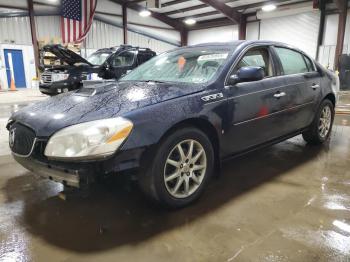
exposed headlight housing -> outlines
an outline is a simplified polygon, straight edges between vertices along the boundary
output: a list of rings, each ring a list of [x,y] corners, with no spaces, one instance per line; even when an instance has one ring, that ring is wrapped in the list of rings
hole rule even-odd
[[[132,122],[122,117],[118,117],[116,118],[106,119],[82,123],[64,128],[53,135],[49,140],[45,150],[45,155],[50,158],[65,159],[92,159],[104,157],[111,155],[117,150],[129,135],[133,127]]]
[[[68,79],[69,75],[70,74],[64,73],[56,73],[52,74],[52,82],[62,81]]]

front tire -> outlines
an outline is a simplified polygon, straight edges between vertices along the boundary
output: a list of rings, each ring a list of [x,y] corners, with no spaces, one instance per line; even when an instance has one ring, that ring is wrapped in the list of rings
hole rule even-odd
[[[208,180],[212,173],[214,164],[214,153],[212,145],[207,136],[201,131],[195,128],[189,127],[175,131],[162,141],[157,150],[153,160],[146,169],[146,172],[139,175],[139,183],[142,189],[151,199],[164,206],[172,208],[178,208],[186,206],[196,200],[201,194]]]
[[[308,130],[301,134],[306,142],[310,144],[316,145],[323,144],[329,137],[331,132],[334,119],[334,106],[333,104],[330,100],[326,99],[322,101],[322,102],[317,113],[313,122]]]

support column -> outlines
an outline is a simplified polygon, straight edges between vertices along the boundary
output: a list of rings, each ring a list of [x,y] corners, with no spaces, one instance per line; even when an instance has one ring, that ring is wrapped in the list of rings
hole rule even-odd
[[[335,56],[334,66],[335,70],[339,70],[340,56],[341,56],[343,52],[344,38],[346,25],[347,11],[347,7],[348,5],[347,0],[335,0],[335,2],[339,10],[338,32],[337,39],[337,43],[336,47]]]
[[[320,22],[318,36],[317,44],[316,59],[317,61],[319,58],[319,50],[321,45],[323,45],[324,31],[325,20],[326,12],[325,7],[326,9],[326,0],[321,0],[319,1],[320,17]]]
[[[181,41],[181,46],[187,46],[188,44],[188,31],[187,29],[183,29],[180,31]]]
[[[239,40],[246,40],[246,33],[247,19],[246,15],[241,15],[240,22],[238,26],[239,30],[238,35],[239,33]]]
[[[37,38],[36,33],[36,28],[34,16],[33,4],[33,0],[27,0],[28,9],[29,13],[30,24],[32,40],[33,47],[34,51],[34,55],[36,70],[36,75],[38,78],[38,69],[40,64],[39,59],[39,51]]]
[[[128,5],[124,4],[122,6],[122,12],[123,28],[123,40],[124,44],[127,44],[128,43],[127,36],[127,32],[128,34],[127,29],[127,6]]]

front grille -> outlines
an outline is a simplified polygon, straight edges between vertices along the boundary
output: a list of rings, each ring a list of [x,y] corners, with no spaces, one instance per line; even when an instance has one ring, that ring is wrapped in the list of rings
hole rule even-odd
[[[26,156],[30,154],[32,150],[34,142],[35,142],[35,132],[31,129],[19,123],[15,123],[10,127],[9,134],[9,144],[12,151],[13,152],[17,154],[22,156]]]
[[[52,73],[48,72],[45,72],[41,75],[41,79],[43,83],[52,83]]]

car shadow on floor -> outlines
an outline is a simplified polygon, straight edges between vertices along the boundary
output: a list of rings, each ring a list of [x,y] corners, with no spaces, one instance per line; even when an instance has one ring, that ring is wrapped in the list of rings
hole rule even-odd
[[[209,213],[214,212],[223,205],[276,178],[291,170],[311,161],[322,152],[325,148],[307,146],[299,139],[291,141],[287,141],[266,149],[251,153],[224,163],[221,177],[212,179],[203,196],[195,203],[188,207],[178,210],[165,210],[155,206],[145,199],[136,184],[123,176],[118,176],[104,184],[96,185],[89,197],[64,201],[59,199],[56,194],[62,189],[58,184],[44,180],[36,180],[32,174],[15,177],[9,180],[5,187],[8,202],[20,200],[24,202],[23,211],[19,219],[22,226],[32,234],[41,238],[51,244],[66,249],[86,253],[106,250],[123,245],[139,243],[168,230],[191,223]]]

